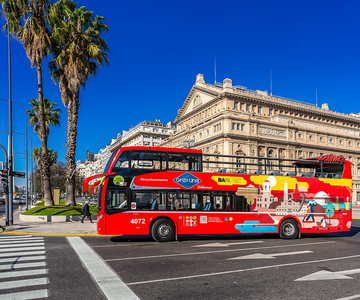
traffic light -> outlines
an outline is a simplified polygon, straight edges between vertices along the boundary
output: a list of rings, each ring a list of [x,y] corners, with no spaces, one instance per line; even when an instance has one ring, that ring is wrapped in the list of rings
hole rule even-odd
[[[0,183],[8,184],[8,174],[7,170],[0,170]]]

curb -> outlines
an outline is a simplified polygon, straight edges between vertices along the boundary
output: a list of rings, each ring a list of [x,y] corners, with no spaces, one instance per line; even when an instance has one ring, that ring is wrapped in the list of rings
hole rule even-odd
[[[64,215],[56,216],[52,215],[48,216],[38,215],[25,215],[21,214],[19,215],[19,219],[20,221],[29,222],[36,222],[40,223],[45,222],[50,222],[57,223],[68,222],[81,221],[83,215]],[[92,214],[91,219],[95,221],[97,220],[97,215],[93,215]]]

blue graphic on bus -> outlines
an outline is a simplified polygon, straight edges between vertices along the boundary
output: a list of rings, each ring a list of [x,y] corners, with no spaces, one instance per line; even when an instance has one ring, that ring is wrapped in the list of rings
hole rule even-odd
[[[242,233],[277,233],[277,226],[267,225],[263,225],[259,226],[260,222],[261,221],[245,221],[244,223],[236,224],[235,227],[237,229]]]
[[[189,173],[185,173],[180,176],[174,179],[174,182],[178,183],[181,186],[187,189],[189,189],[193,187],[201,182],[201,180]]]

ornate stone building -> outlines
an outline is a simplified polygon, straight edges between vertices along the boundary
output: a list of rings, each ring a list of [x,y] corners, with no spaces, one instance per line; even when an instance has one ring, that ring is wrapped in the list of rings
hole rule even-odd
[[[166,140],[160,146],[173,147],[184,147],[185,141],[194,140],[194,148],[201,149],[204,153],[249,156],[272,157],[276,158],[291,159],[314,157],[325,154],[343,155],[352,163],[353,181],[353,202],[360,201],[360,116],[356,114],[345,114],[331,111],[326,103],[321,108],[311,104],[271,95],[266,92],[249,90],[242,86],[232,86],[232,79],[225,79],[222,84],[217,83],[214,85],[205,83],[203,75],[198,74],[195,83],[182,106],[179,110],[175,121],[177,128],[177,133]]]

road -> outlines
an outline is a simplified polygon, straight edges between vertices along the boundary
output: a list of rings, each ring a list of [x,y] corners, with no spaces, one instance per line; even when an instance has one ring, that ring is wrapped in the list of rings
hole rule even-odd
[[[39,237],[0,235],[0,299],[10,299],[11,294],[22,293],[22,297],[28,297],[33,294],[36,298],[20,298],[27,299],[106,299],[106,295],[111,299],[311,299],[360,299],[360,220],[354,220],[352,230],[345,234],[313,235],[294,240],[282,240],[275,236],[269,236],[186,238],[168,243],[157,243],[148,238],[70,237],[57,237],[49,236]],[[38,285],[21,287],[21,282],[28,279],[38,280]],[[14,272],[33,270],[42,274],[20,273]],[[12,289],[10,282],[18,282],[19,287]],[[36,251],[44,251],[44,253],[28,254]],[[10,263],[12,270],[5,270]],[[18,261],[19,256],[27,261]]]

